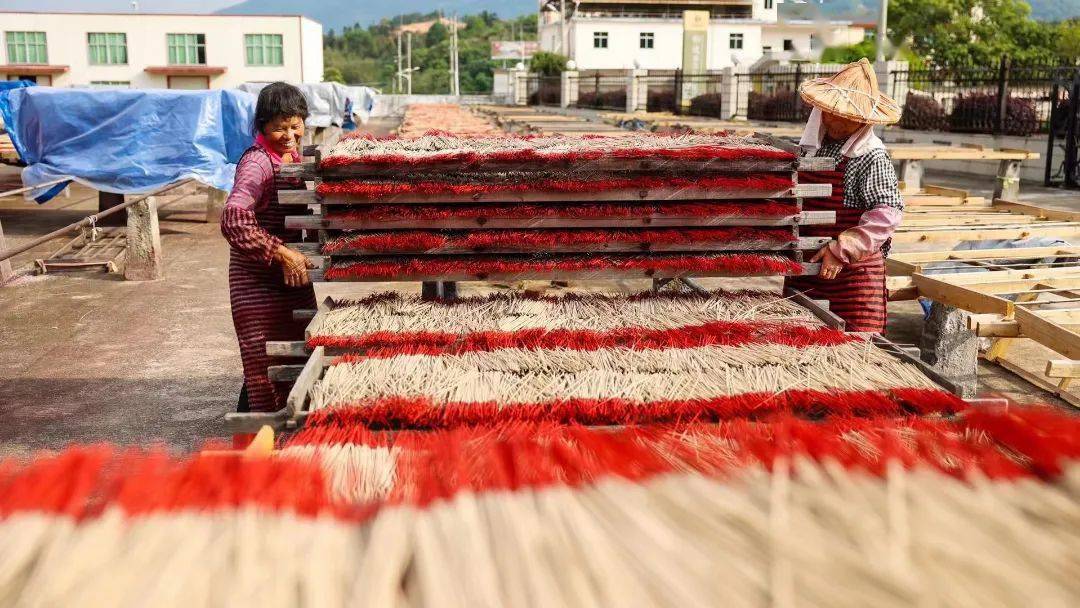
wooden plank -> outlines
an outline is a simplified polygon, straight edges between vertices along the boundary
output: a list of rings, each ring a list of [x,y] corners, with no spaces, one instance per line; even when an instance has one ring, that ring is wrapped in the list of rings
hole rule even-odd
[[[593,160],[553,160],[549,161],[487,160],[480,163],[473,161],[451,161],[417,165],[411,168],[413,173],[424,174],[468,171],[472,174],[481,175],[492,172],[530,172],[559,168],[571,168],[580,175],[591,171],[604,172],[643,172],[672,171],[697,175],[705,173],[788,172],[799,170],[829,170],[835,167],[835,160],[825,157],[784,160],[777,159],[741,160],[709,160],[705,161],[655,158],[633,159],[607,157]],[[326,179],[345,179],[381,176],[400,176],[404,168],[399,164],[359,164],[347,166],[325,168],[320,171],[311,163],[283,165],[281,171],[283,176],[298,177],[310,180],[317,176]]]
[[[314,317],[317,312],[315,309],[297,309],[293,310],[292,317],[294,321],[310,321]]]
[[[936,195],[912,193],[902,193],[906,205],[910,207],[934,207],[957,206],[975,209],[991,207],[989,202],[980,197],[974,197],[971,199],[960,199],[956,197]]]
[[[1014,318],[1019,327],[1020,334],[1041,344],[1071,359],[1080,359],[1080,335],[1057,323],[1023,307],[1017,307],[1014,312]]]
[[[766,218],[747,216],[742,217],[722,216],[699,216],[683,217],[663,215],[653,215],[636,218],[617,217],[603,218],[457,218],[426,220],[368,220],[346,219],[321,216],[286,216],[286,228],[301,229],[351,229],[355,230],[406,229],[530,229],[553,228],[631,228],[654,227],[712,227],[735,226],[779,227],[797,225],[819,225],[835,223],[835,211],[805,211],[800,214]]]
[[[923,190],[926,194],[943,196],[956,197],[962,199],[966,199],[970,196],[970,192],[963,189],[946,187],[928,184],[923,184]]]
[[[1036,218],[1045,220],[1075,222],[1080,221],[1080,212],[1067,211],[1048,209],[1031,204],[995,199],[991,205],[995,208],[1005,210],[1015,213],[1024,214]]]
[[[709,188],[662,188],[618,189],[600,192],[577,193],[532,191],[465,194],[399,194],[373,199],[360,199],[344,195],[317,196],[312,190],[283,190],[279,192],[279,203],[285,205],[307,205],[316,204],[331,205],[418,204],[478,203],[555,202],[714,200],[810,197],[828,197],[831,193],[831,184],[798,184],[789,188],[767,190],[761,189]]]
[[[687,272],[679,271],[672,272],[606,269],[605,270],[532,272],[512,273],[467,273],[463,272],[437,275],[404,275],[391,278],[383,277],[361,277],[335,280],[334,282],[415,282],[438,281],[489,281],[512,282],[527,280],[618,280],[641,279],[670,279],[686,277],[727,277],[776,276],[780,275],[753,275],[733,274],[723,271],[711,272],[691,271]],[[802,276],[815,275],[820,271],[820,264],[803,264]],[[324,279],[322,270],[314,270],[309,273],[313,281]]]
[[[1059,224],[1037,223],[1023,226],[986,228],[980,227],[967,228],[950,226],[936,230],[919,227],[912,230],[906,230],[902,227],[893,235],[893,242],[897,244],[983,240],[1017,240],[1035,237],[1054,237],[1070,239],[1080,236],[1080,223]]]
[[[1048,360],[1046,368],[1045,375],[1052,378],[1080,378],[1080,361],[1074,360]]]
[[[1013,308],[1012,302],[959,285],[955,285],[923,274],[916,274],[912,276],[912,281],[919,295],[972,313],[995,313],[1003,315],[1011,315]]]
[[[1031,160],[1040,158],[1039,153],[1024,150],[1006,149],[993,150],[925,145],[890,144],[887,149],[893,161],[912,160]]]
[[[929,228],[945,224],[958,227],[974,227],[1007,226],[1011,227],[1034,224],[1040,220],[1036,217],[1018,217],[1010,215],[985,216],[981,215],[955,215],[944,218],[940,217],[920,217],[916,215],[905,215],[899,228],[911,230]]]
[[[336,258],[340,256],[381,256],[397,254],[422,255],[448,254],[503,253],[619,253],[652,252],[709,252],[732,251],[782,251],[820,249],[831,240],[824,237],[804,237],[791,244],[771,245],[764,245],[759,241],[747,241],[739,242],[723,241],[715,242],[703,241],[681,244],[660,243],[656,244],[621,243],[616,242],[534,246],[527,245],[515,246],[511,245],[494,248],[469,248],[457,246],[436,247],[420,251],[401,250],[397,251],[388,251],[380,249],[348,248],[336,251],[329,255]],[[316,243],[295,244],[297,248],[310,256],[321,255],[321,250]]]
[[[306,408],[310,391],[317,380],[321,377],[325,367],[326,359],[324,347],[316,347],[308,360],[304,365],[286,399],[286,412],[289,417],[293,417],[299,412]]]
[[[1080,247],[1062,246],[1047,246],[1043,247],[1017,248],[1013,249],[992,249],[958,250],[914,252],[891,253],[888,259],[910,263],[924,263],[960,260],[995,260],[1034,259],[1056,257],[1080,256]]]
[[[999,359],[991,362],[1016,375],[1033,385],[1065,401],[1074,406],[1080,406],[1080,398],[1066,391],[1064,387],[1059,386],[1048,380],[1037,375],[1006,359]]]
[[[275,357],[307,357],[310,353],[304,341],[268,341],[266,344],[266,351],[268,356]]]

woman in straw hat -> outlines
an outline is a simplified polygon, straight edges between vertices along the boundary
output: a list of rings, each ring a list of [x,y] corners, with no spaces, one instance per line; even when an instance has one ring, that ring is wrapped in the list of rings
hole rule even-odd
[[[829,198],[805,200],[804,209],[836,211],[836,225],[803,227],[803,235],[833,237],[831,241],[810,259],[822,263],[818,276],[789,278],[786,286],[804,291],[812,297],[829,300],[832,311],[846,321],[848,331],[882,332],[885,326],[886,304],[884,258],[888,251],[891,237],[902,218],[903,204],[894,167],[883,143],[873,132],[873,126],[898,122],[901,111],[896,102],[878,90],[877,80],[870,63],[864,59],[846,66],[834,76],[807,81],[800,88],[801,98],[813,108],[800,142],[807,155],[833,158],[838,162],[835,170],[800,174],[800,181],[807,183],[829,183],[834,187]]]

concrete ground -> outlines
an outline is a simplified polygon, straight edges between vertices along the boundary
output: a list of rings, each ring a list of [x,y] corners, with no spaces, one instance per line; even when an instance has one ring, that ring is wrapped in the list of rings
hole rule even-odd
[[[0,407],[4,418],[0,430],[0,457],[75,442],[159,443],[179,449],[190,449],[219,434],[220,417],[233,409],[241,380],[241,366],[229,309],[227,272],[228,250],[217,225],[204,223],[204,197],[192,195],[161,210],[161,228],[165,278],[152,282],[127,282],[117,275],[97,271],[22,277],[0,288]],[[71,198],[60,197],[40,206],[15,198],[0,199],[0,218],[9,246],[16,246],[95,212],[96,194],[83,186],[73,186]],[[1003,394],[1023,401],[1048,400],[1038,389],[999,369],[984,365],[981,371],[987,392]],[[917,343],[922,319],[914,302],[891,305],[889,336],[901,343]],[[1065,208],[1080,209],[1079,194],[1048,191],[1024,184],[1024,199]],[[977,194],[992,185],[991,180],[940,175],[929,172],[927,182],[968,188]],[[16,267],[24,266],[58,248],[65,241],[58,239],[17,257]],[[0,184],[18,182],[16,169],[0,166]],[[604,284],[611,289],[645,289],[647,281]],[[1024,346],[1016,352],[1021,359],[1047,356]],[[361,286],[363,292],[390,289],[389,283]],[[392,124],[374,124],[373,130],[384,133]],[[776,283],[759,280],[754,286],[765,287]],[[727,281],[708,285],[751,285]],[[164,197],[167,204],[178,197]]]

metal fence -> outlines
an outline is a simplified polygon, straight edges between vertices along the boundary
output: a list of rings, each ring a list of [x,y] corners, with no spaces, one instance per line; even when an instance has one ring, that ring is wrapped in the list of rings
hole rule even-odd
[[[899,126],[911,129],[1024,136],[1048,132],[1056,100],[1053,95],[1054,82],[1076,71],[1076,67],[1013,64],[1008,57],[1003,57],[997,65],[898,70],[890,72],[889,92],[905,109]]]
[[[558,106],[561,102],[561,76],[547,76],[531,75],[527,77],[526,83],[527,101],[528,105],[551,105]]]
[[[802,82],[814,78],[830,76],[836,71],[829,72],[804,70],[800,64],[788,69],[768,72],[735,74],[736,103],[734,107],[734,115],[754,120],[803,122],[809,117],[810,107],[802,101],[798,93],[798,89]]]
[[[627,77],[623,74],[606,74],[599,71],[593,72],[582,72],[576,77],[577,93],[576,107],[583,108],[604,109],[621,111],[626,109]]]

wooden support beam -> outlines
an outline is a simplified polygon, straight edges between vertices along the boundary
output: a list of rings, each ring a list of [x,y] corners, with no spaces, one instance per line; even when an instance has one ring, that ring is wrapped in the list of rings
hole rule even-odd
[[[1022,336],[1029,338],[1071,359],[1080,359],[1080,334],[1024,308],[1018,306],[1014,312],[1014,318],[1018,325]]]
[[[727,271],[706,272],[698,271],[673,271],[669,272],[633,270],[605,269],[603,270],[567,271],[560,270],[512,273],[469,273],[464,271],[437,275],[405,275],[390,277],[353,277],[337,280],[337,282],[400,282],[481,281],[515,282],[526,280],[622,280],[637,279],[727,277],[772,276],[778,275],[761,275],[733,274]],[[815,276],[820,270],[820,263],[804,263],[802,272],[798,276]],[[312,281],[323,281],[325,270],[315,269],[308,272]]]
[[[1048,360],[1046,368],[1045,375],[1052,378],[1080,378],[1080,361],[1074,360]]]
[[[987,259],[985,260],[1002,259],[1035,259],[1047,257],[1068,257],[1073,256],[1080,257],[1080,247],[1061,246],[1002,249],[957,250],[891,253],[888,259],[902,262],[917,263],[924,263],[941,261]]]
[[[995,198],[992,204],[993,208],[1007,211],[1014,214],[1022,214],[1045,220],[1056,221],[1076,222],[1080,220],[1080,212],[1049,209],[1028,203],[1024,203],[1000,198]]]
[[[267,367],[268,375],[271,382],[292,382],[296,380],[304,368],[303,364],[290,364],[288,365],[279,365]]]
[[[1003,315],[1011,315],[1013,307],[1012,303],[1006,300],[959,285],[952,284],[943,280],[920,274],[912,275],[912,281],[919,295],[969,312],[978,313],[995,313]]]
[[[379,248],[373,249],[353,248],[340,250],[328,255],[338,258],[352,256],[382,256],[395,254],[412,255],[468,254],[489,253],[608,253],[681,252],[764,251],[801,251],[821,249],[830,239],[823,237],[800,237],[792,243],[773,245],[764,245],[759,241],[745,241],[741,242],[723,241],[712,242],[704,241],[683,244],[675,243],[623,243],[615,242],[536,246],[523,243],[519,246],[505,245],[494,248],[451,246],[430,248],[423,251],[389,251]],[[289,247],[305,253],[318,265],[316,258],[322,255],[320,243],[289,243]]]
[[[991,362],[1009,371],[1035,386],[1069,403],[1074,406],[1080,406],[1080,398],[1066,391],[1067,385],[1063,386],[1052,382],[1031,372],[1016,364],[1006,359],[1001,359]]]

